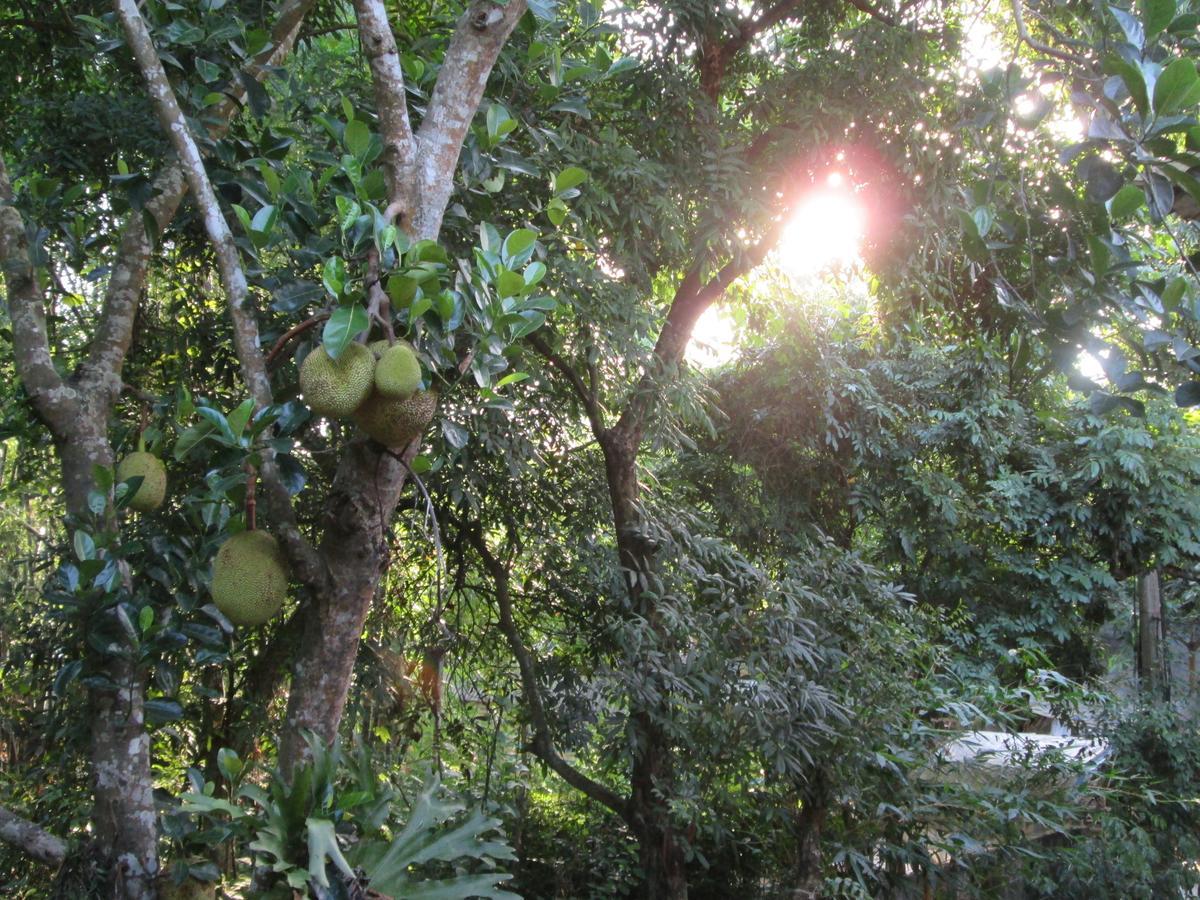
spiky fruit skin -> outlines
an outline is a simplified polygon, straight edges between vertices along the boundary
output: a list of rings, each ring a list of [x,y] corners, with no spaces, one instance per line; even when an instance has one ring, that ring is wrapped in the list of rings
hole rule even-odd
[[[373,387],[375,356],[367,347],[359,343],[350,343],[337,360],[332,359],[322,346],[314,349],[305,359],[300,369],[299,382],[304,399],[316,414],[337,418],[347,418],[369,395]]]
[[[437,402],[437,394],[432,391],[418,391],[405,399],[388,398],[375,391],[357,411],[353,417],[361,428],[375,440],[389,447],[396,448],[404,446],[423,433],[432,418]]]
[[[224,542],[218,551],[213,566],[211,592],[216,606],[233,624],[241,626],[255,626],[265,622],[277,615],[286,597],[289,576],[286,562],[276,540],[268,533],[261,531],[247,531],[235,535]]]
[[[402,340],[389,347],[385,341],[381,352],[377,352],[378,360],[374,373],[374,383],[376,392],[389,399],[408,399],[421,385],[421,369],[419,361],[411,345]]]
[[[117,481],[122,482],[139,476],[143,479],[136,491],[127,502],[129,508],[142,512],[150,512],[160,508],[166,495],[167,477],[165,466],[162,461],[149,452],[139,451],[130,454],[121,460],[116,469]]]

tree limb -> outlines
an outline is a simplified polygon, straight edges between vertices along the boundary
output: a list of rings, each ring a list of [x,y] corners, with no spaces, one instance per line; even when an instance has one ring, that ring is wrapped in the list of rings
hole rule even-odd
[[[412,237],[419,239],[436,239],[453,186],[453,177],[467,130],[482,100],[489,75],[509,35],[527,8],[526,0],[511,0],[502,7],[487,0],[474,0],[461,17],[442,64],[425,117],[418,132],[418,207],[413,212]]]
[[[383,0],[353,0],[362,46],[369,63],[384,149],[383,156],[388,179],[390,201],[398,207],[396,211],[407,231],[412,219],[416,148],[409,118],[404,78],[398,50],[388,19]]]
[[[1031,36],[1028,31],[1023,16],[1023,0],[1010,0],[1019,40],[1025,43],[1031,48],[1046,55],[1075,65],[1086,66],[1087,61],[1078,55],[1057,49]]]
[[[13,845],[38,862],[53,867],[59,867],[67,857],[67,846],[65,842],[46,831],[36,824],[19,816],[0,806],[0,841]]]
[[[235,350],[241,365],[243,378],[258,408],[272,404],[273,395],[265,357],[259,345],[259,332],[238,250],[210,182],[198,147],[192,136],[135,0],[113,0],[117,15],[124,29],[130,49],[147,84],[151,102],[174,148],[205,224],[205,228],[217,258],[219,275],[225,292],[233,327]],[[322,585],[325,579],[324,569],[312,548],[299,532],[289,497],[279,478],[270,452],[264,450],[260,469],[273,519],[284,540],[284,546],[300,577],[312,586]]]
[[[18,373],[35,407],[57,438],[62,441],[69,433],[71,425],[78,417],[80,404],[77,390],[64,382],[55,368],[50,352],[46,320],[44,292],[36,274],[29,251],[23,218],[13,204],[13,191],[4,161],[0,156],[0,264],[4,273],[10,317],[13,329],[14,359]]]
[[[604,785],[595,781],[571,765],[559,754],[554,746],[537,680],[536,666],[532,656],[523,641],[513,618],[508,570],[490,551],[478,528],[468,528],[466,536],[479,555],[484,566],[493,580],[499,609],[499,625],[518,663],[524,696],[534,730],[531,747],[535,755],[570,785],[631,823],[632,814],[629,802]]]
[[[113,269],[106,288],[103,308],[81,380],[81,388],[88,393],[104,391],[110,404],[119,393],[121,371],[132,340],[133,327],[153,246],[153,236],[146,234],[144,217],[136,209],[130,215],[123,229]],[[277,65],[293,46],[303,21],[314,0],[291,0],[282,9],[271,33],[271,41],[245,68],[246,74],[263,81],[272,66]],[[164,168],[154,180],[151,190],[152,198],[145,206],[161,235],[173,218],[188,187],[183,168],[176,162]],[[206,111],[209,138],[215,140],[225,133],[246,99],[246,91],[240,80],[234,82],[221,101]]]
[[[681,363],[697,319],[714,303],[721,298],[727,288],[742,276],[758,266],[778,241],[785,223],[782,214],[756,244],[731,260],[708,281],[703,283],[700,268],[695,267],[684,276],[676,292],[653,351],[653,363],[641,378],[612,432],[633,446],[639,444],[643,429],[656,401],[657,394],[652,385],[662,372]]]
[[[531,346],[567,379],[584,406],[593,433],[597,438],[606,430],[602,411],[593,390],[589,390],[578,373],[558,354],[554,352],[542,337],[534,333],[527,338]]]

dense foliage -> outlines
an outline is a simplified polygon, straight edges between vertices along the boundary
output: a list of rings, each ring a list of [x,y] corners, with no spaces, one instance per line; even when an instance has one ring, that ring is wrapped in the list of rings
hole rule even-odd
[[[0,2],[0,245],[6,305],[0,333],[0,890],[18,897],[314,896],[479,897],[1161,897],[1200,885],[1196,584],[1200,576],[1200,247],[1200,89],[1195,2],[1152,0],[1129,7],[836,3],[474,3],[80,1],[40,7]],[[434,419],[419,437],[383,445],[355,400],[353,418],[315,415],[298,373],[312,352],[342,359],[354,341],[411,341]],[[231,535],[272,532],[292,573],[284,610],[265,624],[238,628],[213,600],[213,558]],[[834,266],[791,230],[812,195],[837,188],[868,215],[854,263]],[[951,751],[967,735],[1044,731],[1050,720],[1079,739],[1065,750],[958,761]],[[115,465],[136,450],[166,461],[167,500],[150,510]],[[726,348],[715,360],[691,351],[705,339]]]

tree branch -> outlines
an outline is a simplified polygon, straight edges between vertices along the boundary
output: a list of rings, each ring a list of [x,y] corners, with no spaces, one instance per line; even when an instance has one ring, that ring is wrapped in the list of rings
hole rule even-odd
[[[404,78],[398,50],[388,19],[383,0],[353,0],[359,28],[360,39],[371,70],[374,93],[384,147],[384,160],[388,177],[389,197],[406,229],[411,223],[414,201],[416,148],[409,118]]]
[[[555,353],[540,335],[534,333],[527,338],[531,346],[568,380],[584,407],[594,436],[598,438],[605,430],[603,414],[594,392],[587,387],[580,376],[559,354]]]
[[[30,255],[23,218],[13,204],[14,194],[4,161],[0,156],[0,264],[4,273],[10,317],[13,329],[14,359],[18,373],[36,409],[60,441],[67,436],[79,413],[79,397],[77,391],[63,381],[54,366],[50,351],[46,321],[44,292],[36,274]]]
[[[219,274],[226,296],[233,325],[235,350],[241,365],[243,378],[258,408],[271,405],[273,396],[265,357],[260,347],[257,321],[249,300],[248,287],[237,248],[210,182],[198,147],[192,136],[135,0],[113,0],[117,15],[125,31],[130,49],[147,84],[152,104],[175,150],[203,219],[208,236],[217,257]],[[297,575],[314,587],[326,585],[327,575],[314,550],[299,532],[289,497],[279,478],[271,452],[264,450],[260,472],[272,516]]]
[[[653,351],[653,363],[642,376],[618,422],[611,430],[634,446],[640,442],[642,431],[656,401],[657,392],[653,390],[654,382],[664,371],[678,365],[682,360],[697,320],[714,302],[718,301],[732,283],[759,265],[778,241],[785,223],[784,216],[780,215],[759,242],[730,261],[707,282],[703,282],[699,266],[693,268],[680,282]]]
[[[153,247],[153,236],[146,234],[144,217],[136,209],[130,215],[123,229],[116,260],[105,291],[104,305],[81,380],[81,389],[87,392],[103,391],[110,403],[119,395],[121,370],[131,344],[134,324]],[[315,0],[291,0],[283,8],[272,30],[270,43],[245,67],[246,74],[263,81],[272,66],[280,62],[293,46],[304,18]],[[158,233],[162,234],[173,218],[188,187],[183,169],[177,161],[161,171],[152,185],[152,198],[144,208],[153,218]],[[246,99],[246,92],[240,81],[225,95],[223,100],[206,111],[209,138],[215,140],[225,133]]]
[[[866,0],[846,0],[850,5],[871,17],[891,27],[901,27],[901,23],[890,15],[884,12]]]
[[[1078,55],[1057,49],[1031,36],[1028,31],[1023,16],[1023,0],[1010,0],[1019,40],[1027,44],[1030,48],[1054,58],[1079,66],[1086,66],[1087,61]]]
[[[64,862],[67,852],[66,843],[34,823],[20,817],[0,806],[0,841],[13,845],[38,862],[53,867],[58,867]]]
[[[436,239],[453,186],[454,174],[466,132],[482,100],[489,75],[509,35],[527,8],[526,0],[511,0],[502,7],[488,0],[474,0],[461,17],[442,64],[427,111],[417,136],[418,181],[419,206],[413,212],[412,236],[418,239]]]
[[[758,35],[789,17],[796,12],[803,0],[782,0],[766,10],[756,19],[739,21],[736,34],[724,41],[713,45],[704,40],[699,41],[700,55],[699,69],[702,89],[709,98],[715,101],[719,94],[721,82],[730,59]]]
[[[628,823],[632,824],[632,813],[629,802],[604,785],[595,781],[568,763],[555,749],[540,692],[534,660],[522,639],[513,618],[508,571],[490,551],[478,528],[467,528],[466,536],[479,555],[484,566],[493,580],[499,609],[499,626],[518,662],[523,693],[534,730],[531,747],[535,755],[571,786],[613,811]]]

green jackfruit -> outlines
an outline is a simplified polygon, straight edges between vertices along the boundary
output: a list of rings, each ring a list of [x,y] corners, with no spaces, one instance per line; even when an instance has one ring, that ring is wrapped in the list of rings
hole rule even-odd
[[[405,399],[412,395],[421,385],[421,369],[419,361],[411,345],[403,340],[389,346],[385,340],[371,343],[371,348],[378,360],[374,373],[375,390],[384,397],[395,399]]]
[[[432,391],[418,391],[405,399],[386,398],[376,390],[355,413],[354,419],[365,432],[380,443],[393,448],[402,447],[421,435],[432,418],[437,402],[437,394]]]
[[[314,349],[304,360],[299,375],[300,387],[306,402],[315,413],[335,418],[346,418],[366,399],[372,390],[376,356],[361,343],[350,343],[337,360],[332,359],[322,346]]]
[[[129,508],[143,512],[153,511],[161,506],[165,497],[167,482],[166,470],[162,461],[149,452],[139,451],[130,454],[120,461],[116,470],[117,482],[124,482],[138,476],[142,477],[142,481],[128,502]]]
[[[251,626],[262,624],[278,614],[286,596],[289,577],[286,562],[276,540],[268,533],[261,531],[246,531],[235,535],[224,542],[217,552],[212,571],[212,597],[217,607],[234,625]]]

